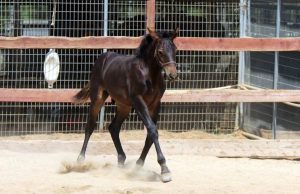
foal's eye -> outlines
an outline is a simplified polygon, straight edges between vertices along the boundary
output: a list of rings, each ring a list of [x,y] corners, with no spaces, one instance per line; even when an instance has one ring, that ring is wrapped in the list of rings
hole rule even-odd
[[[157,50],[160,52],[158,53],[163,53],[165,51],[162,49]]]

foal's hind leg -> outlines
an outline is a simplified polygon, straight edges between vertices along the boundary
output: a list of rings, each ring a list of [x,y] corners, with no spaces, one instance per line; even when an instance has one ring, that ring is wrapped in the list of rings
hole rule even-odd
[[[124,121],[128,116],[130,112],[131,108],[132,107],[123,106],[119,106],[118,104],[117,108],[117,112],[112,122],[109,126],[109,128],[108,128],[117,151],[118,157],[118,164],[119,166],[123,166],[126,159],[126,156],[123,150],[120,140],[119,135],[121,126]]]
[[[78,157],[77,161],[80,162],[84,161],[85,157],[85,153],[87,148],[88,142],[96,126],[97,117],[100,109],[103,105],[105,101],[108,96],[108,94],[107,92],[102,90],[103,89],[99,89],[95,90],[92,90],[91,93],[91,101],[89,114],[88,119],[85,130],[85,136],[83,145],[80,153]]]

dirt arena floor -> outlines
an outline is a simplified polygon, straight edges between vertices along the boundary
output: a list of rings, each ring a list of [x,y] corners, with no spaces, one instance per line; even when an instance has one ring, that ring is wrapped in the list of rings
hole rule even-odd
[[[155,194],[184,193],[264,193],[296,193],[300,192],[300,161],[295,160],[251,159],[247,156],[300,156],[300,145],[299,140],[287,141],[272,141],[250,140],[244,139],[239,133],[221,136],[199,133],[201,132],[177,133],[161,132],[161,145],[167,159],[167,163],[172,173],[173,181],[164,184],[160,180],[160,168],[156,161],[156,155],[153,146],[142,169],[135,169],[135,162],[143,146],[144,132],[126,132],[121,135],[127,157],[125,168],[118,168],[116,154],[108,133],[99,133],[94,135],[88,148],[86,162],[80,166],[75,162],[82,143],[83,135],[70,134],[34,135],[30,136],[0,137],[0,193],[53,193],[57,194],[76,193],[118,193],[122,194],[143,193]]]

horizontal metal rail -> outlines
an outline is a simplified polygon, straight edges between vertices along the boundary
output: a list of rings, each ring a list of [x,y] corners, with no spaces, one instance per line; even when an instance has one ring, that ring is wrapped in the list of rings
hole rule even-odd
[[[81,49],[128,49],[137,48],[142,38],[143,37],[125,37],[119,36],[101,37],[83,37],[79,38],[61,37],[51,37],[47,36],[41,37],[27,37],[23,36],[17,37],[0,37],[0,49],[20,49],[43,48],[57,48],[74,49],[72,48]],[[187,37],[179,37],[175,39],[175,43],[179,50],[212,51],[300,51],[300,38],[209,38]]]

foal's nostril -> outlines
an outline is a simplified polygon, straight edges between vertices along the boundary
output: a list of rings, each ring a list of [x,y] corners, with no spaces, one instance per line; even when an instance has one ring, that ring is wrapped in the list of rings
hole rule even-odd
[[[169,77],[170,80],[174,80],[178,78],[178,74],[170,74]]]

